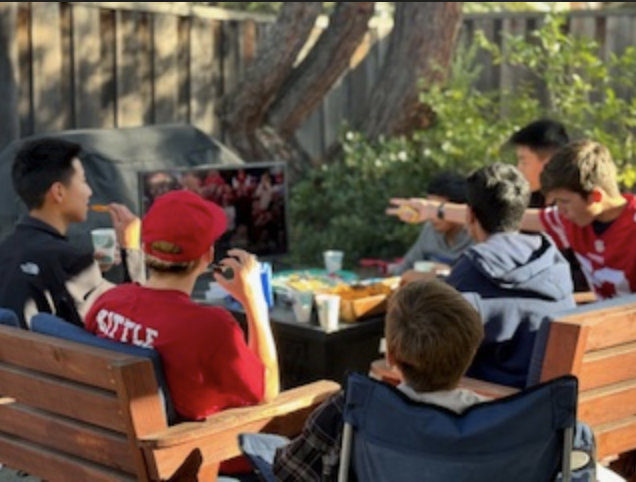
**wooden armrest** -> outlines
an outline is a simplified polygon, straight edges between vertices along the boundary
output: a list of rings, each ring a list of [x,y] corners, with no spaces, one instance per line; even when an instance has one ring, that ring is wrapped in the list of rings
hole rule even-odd
[[[498,398],[516,393],[519,389],[511,387],[471,378],[464,376],[460,382],[460,387],[472,390],[482,395],[493,398]],[[387,365],[384,358],[372,361],[369,375],[372,377],[393,385],[398,385],[401,381],[399,374]]]
[[[372,362],[370,367],[369,376],[371,377],[393,385],[398,385],[402,381],[399,373],[391,369],[391,368],[383,357]]]
[[[597,301],[597,298],[595,293],[591,291],[587,291],[585,292],[575,292],[573,295],[574,300],[577,305],[585,304],[590,303]]]
[[[178,445],[198,443],[205,439],[207,444],[209,440],[221,440],[229,434],[234,437],[237,433],[258,431],[266,428],[269,432],[287,435],[294,435],[300,432],[307,415],[318,405],[341,388],[338,383],[326,380],[321,380],[282,392],[279,396],[270,402],[254,406],[229,409],[221,411],[200,422],[183,422],[168,428],[164,431],[141,437],[139,441],[142,447],[153,450],[168,448]]]
[[[463,377],[460,382],[459,387],[473,391],[487,397],[494,398],[499,398],[511,395],[518,392],[518,388],[498,384],[468,377]]]

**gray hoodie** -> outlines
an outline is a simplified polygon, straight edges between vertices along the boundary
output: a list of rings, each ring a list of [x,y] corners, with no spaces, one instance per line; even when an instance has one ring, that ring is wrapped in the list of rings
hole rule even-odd
[[[473,302],[481,313],[485,328],[485,338],[468,372],[469,376],[512,386],[523,387],[528,383],[527,377],[537,331],[546,315],[575,307],[570,266],[549,237],[543,234],[523,234],[515,232],[496,234],[470,248],[459,258],[446,281],[460,291],[479,295]]]

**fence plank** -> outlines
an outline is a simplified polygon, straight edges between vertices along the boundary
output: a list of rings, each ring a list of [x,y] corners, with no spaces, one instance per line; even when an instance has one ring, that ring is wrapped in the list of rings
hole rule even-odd
[[[100,11],[100,61],[101,93],[100,125],[104,128],[114,127],[116,125],[117,113],[117,90],[116,61],[117,57],[116,46],[116,28],[117,20],[115,12],[105,11]]]
[[[499,65],[493,65],[492,55],[484,49],[479,49],[476,55],[475,64],[481,66],[481,72],[476,82],[476,89],[481,90],[488,90],[498,88],[501,73]],[[487,19],[474,19],[474,32],[481,31],[487,40],[494,43],[496,39],[495,28],[495,19],[489,18]],[[470,48],[474,39],[468,39],[469,43],[464,46]]]
[[[371,86],[375,80],[371,78],[378,68],[376,55],[371,52],[374,42],[372,34],[368,32],[352,57],[349,71],[343,79],[346,91],[346,103],[347,117],[350,119],[359,119],[365,112]]]
[[[15,40],[18,27],[18,2],[1,2],[0,7],[0,92],[3,92],[3,100],[0,104],[0,149],[2,149],[13,140],[18,138],[20,134],[20,123],[18,105],[18,75],[19,71],[18,56],[18,44]]]
[[[178,61],[178,23],[176,17],[162,14],[157,14],[154,18],[153,38],[154,48],[154,120],[156,124],[172,123],[177,121],[177,110],[179,90]]]
[[[31,29],[32,49],[31,53],[33,61],[32,71],[34,130],[35,134],[59,131],[64,127],[64,107],[62,103],[62,47],[60,27],[60,8],[58,2],[31,2]]]
[[[194,18],[191,25],[190,88],[191,95],[190,100],[191,123],[210,135],[217,135],[216,119],[214,110],[215,106],[214,100],[217,96],[218,80],[218,70],[215,56],[216,42],[212,21]]]
[[[192,18],[184,17],[179,17],[177,26],[178,34],[178,50],[177,63],[178,91],[176,121],[180,123],[188,123],[191,117],[190,108],[190,100],[191,96],[190,89],[190,54],[191,50],[190,45],[190,35]]]
[[[117,111],[116,123],[117,127],[126,127],[143,125],[146,118],[153,119],[146,112],[142,96],[139,90],[144,83],[142,72],[142,55],[143,49],[142,34],[143,30],[142,13],[121,11],[116,14],[117,21],[116,28],[116,65]]]
[[[72,15],[73,29],[73,50],[75,59],[74,66],[74,89],[75,121],[77,126],[90,128],[102,126],[99,114],[101,109],[101,101],[100,97],[102,81],[100,65],[100,42],[98,34],[100,27],[100,15],[97,9],[78,5],[73,7]]]
[[[221,32],[220,57],[222,72],[221,95],[227,94],[233,91],[237,86],[239,79],[239,73],[241,68],[239,30],[239,23],[234,21],[230,21],[221,23]],[[221,127],[221,138],[225,143],[229,140],[226,132]]]

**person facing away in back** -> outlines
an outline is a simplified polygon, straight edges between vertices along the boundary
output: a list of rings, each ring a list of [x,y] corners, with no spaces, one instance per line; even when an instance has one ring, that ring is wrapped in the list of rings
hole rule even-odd
[[[537,332],[545,315],[574,307],[573,290],[569,266],[550,238],[543,234],[519,233],[520,224],[530,196],[529,184],[518,169],[509,164],[495,163],[472,172],[466,180],[466,227],[476,243],[462,254],[445,281],[461,292],[479,294],[475,302],[485,324],[485,338],[467,374],[479,379],[516,387],[526,387],[531,357]]]
[[[404,381],[397,388],[414,401],[436,404],[460,413],[469,407],[487,399],[471,391],[458,388],[459,382],[470,363],[483,337],[483,327],[479,315],[473,307],[462,295],[442,281],[434,279],[414,281],[397,290],[390,300],[386,316],[385,334],[387,343],[386,359],[389,364],[400,373]],[[272,468],[280,482],[328,482],[337,480],[343,427],[344,392],[340,391],[328,399],[310,415],[300,435],[276,451]]]
[[[529,208],[542,208],[546,206],[546,200],[541,190],[540,176],[544,167],[556,151],[568,144],[570,140],[565,126],[560,122],[549,119],[540,119],[530,123],[513,133],[507,143],[515,147],[518,168],[530,183],[531,194]],[[560,250],[570,265],[574,288],[576,292],[588,291],[589,287],[576,256],[570,248]]]
[[[519,233],[520,225],[530,194],[529,183],[515,166],[499,163],[495,163],[473,172],[467,179],[466,189],[467,205],[467,228],[477,243],[463,254],[453,268],[446,282],[460,291],[476,293],[480,296],[479,309],[485,324],[485,338],[468,372],[469,376],[511,386],[526,387],[528,371],[537,331],[546,315],[575,306],[569,265],[550,238],[543,234]]]
[[[18,222],[15,230],[0,245],[0,306],[11,309],[17,314],[23,327],[29,326],[31,316],[38,312],[52,313],[76,325],[83,326],[83,318],[95,297],[114,285],[102,277],[102,271],[92,251],[84,251],[71,244],[65,236],[72,223],[80,223],[86,220],[91,193],[80,158],[81,145],[57,138],[40,138],[25,143],[17,153],[12,166],[12,179],[14,188],[30,214]],[[138,233],[139,219],[121,204],[111,203],[108,207],[124,261],[126,279],[141,280],[145,275],[141,258]]]
[[[428,260],[448,265],[452,265],[463,251],[472,244],[472,240],[462,223],[455,223],[440,219],[434,219],[424,224],[416,241],[410,248],[401,262],[388,272],[392,275],[400,275],[407,280],[411,275],[416,261]],[[432,199],[442,202],[465,203],[465,177],[459,174],[448,172],[444,172],[432,177],[427,188],[427,199]]]
[[[99,336],[121,342],[155,349],[161,356],[167,383],[176,412],[184,420],[199,420],[226,408],[250,405],[273,399],[279,392],[279,373],[276,348],[269,323],[268,310],[262,289],[259,266],[254,256],[242,250],[235,249],[228,252],[229,256],[220,263],[224,269],[231,269],[231,276],[219,273],[214,274],[215,280],[243,305],[247,321],[247,342],[240,326],[224,307],[199,305],[190,299],[197,278],[205,272],[214,258],[214,243],[226,231],[227,221],[222,207],[187,190],[169,192],[157,198],[142,221],[142,245],[149,274],[146,284],[123,284],[105,293],[97,299],[86,317],[86,328]],[[234,459],[222,465],[222,471],[229,473],[249,471],[246,461]]]

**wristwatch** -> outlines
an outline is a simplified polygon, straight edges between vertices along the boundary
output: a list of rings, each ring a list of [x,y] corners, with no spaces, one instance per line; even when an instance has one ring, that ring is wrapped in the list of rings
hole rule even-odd
[[[437,219],[442,220],[445,218],[445,202],[441,202],[438,206],[437,211]]]

